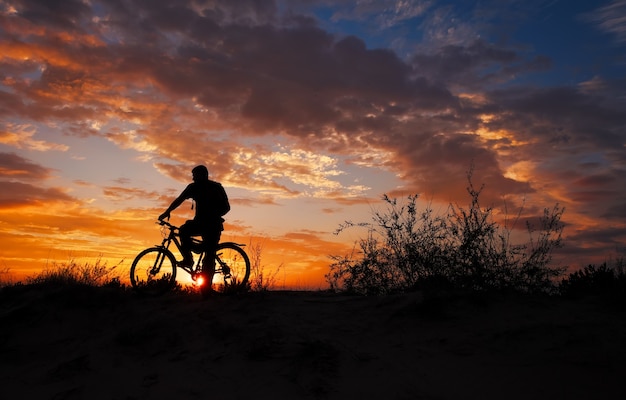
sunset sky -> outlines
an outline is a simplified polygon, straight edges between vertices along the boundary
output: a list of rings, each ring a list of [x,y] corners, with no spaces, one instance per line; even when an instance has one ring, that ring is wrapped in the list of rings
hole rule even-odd
[[[263,264],[283,267],[279,278],[285,285],[323,287],[331,255],[347,255],[360,232],[333,233],[344,220],[365,221],[382,205],[382,194],[402,198],[413,193],[442,211],[450,202],[467,205],[466,173],[473,163],[475,185],[484,184],[483,206],[503,207],[514,215],[523,203],[523,218],[538,216],[546,206],[564,205],[565,241],[556,261],[571,267],[626,256],[626,0],[487,0],[478,2],[430,0],[289,0],[0,0],[0,268],[17,276],[29,275],[54,263],[99,258],[127,269],[137,252],[161,240],[155,219],[191,179],[191,167],[203,163],[228,192],[232,207],[222,239],[262,245]],[[173,213],[173,222],[180,223],[192,215],[190,202]]]

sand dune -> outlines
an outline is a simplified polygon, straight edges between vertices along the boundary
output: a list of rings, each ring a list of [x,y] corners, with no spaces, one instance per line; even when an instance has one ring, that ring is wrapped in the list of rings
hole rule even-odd
[[[99,288],[36,289],[25,287],[4,289],[0,294],[0,399],[403,399],[593,399],[626,398],[626,313],[596,300],[576,301],[540,298],[480,298],[462,297],[440,301],[413,294],[377,298],[349,296],[318,292],[266,292],[201,300],[198,295],[172,294],[157,298],[141,298],[129,292]]]

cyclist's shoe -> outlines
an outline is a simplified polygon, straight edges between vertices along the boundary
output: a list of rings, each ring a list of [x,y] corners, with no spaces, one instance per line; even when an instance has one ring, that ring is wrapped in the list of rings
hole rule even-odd
[[[231,271],[229,267],[225,265],[222,266],[222,271],[224,278],[230,278],[231,276]]]

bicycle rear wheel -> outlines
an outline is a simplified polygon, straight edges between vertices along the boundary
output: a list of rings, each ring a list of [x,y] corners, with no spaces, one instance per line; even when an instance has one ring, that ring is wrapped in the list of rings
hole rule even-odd
[[[250,273],[250,262],[249,258],[243,249],[235,243],[228,242],[218,244],[216,255],[216,265],[215,276],[213,281],[224,286],[225,290],[241,288],[246,288]]]
[[[174,256],[169,250],[159,247],[154,247],[146,249],[139,253],[133,262],[131,267],[130,274],[131,283],[134,289],[143,294],[154,295],[160,295],[172,289],[175,285],[176,271],[176,261]]]

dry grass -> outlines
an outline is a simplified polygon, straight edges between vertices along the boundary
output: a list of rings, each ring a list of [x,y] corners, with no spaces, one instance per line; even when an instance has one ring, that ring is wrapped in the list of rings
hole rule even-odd
[[[4,267],[6,268],[0,269],[0,288],[10,285],[14,283],[14,279],[8,267]]]
[[[255,291],[267,291],[275,288],[277,283],[280,272],[282,272],[284,266],[282,263],[275,268],[272,268],[262,263],[263,243],[251,243],[248,248],[248,253],[251,263],[251,267],[249,283],[250,290]]]
[[[27,278],[26,283],[33,284],[58,285],[74,285],[97,286],[103,286],[115,284],[120,284],[119,277],[116,273],[117,266],[109,267],[106,262],[102,263],[100,259],[93,263],[79,263],[74,260],[64,263],[53,263],[51,267],[44,269],[33,277]]]

